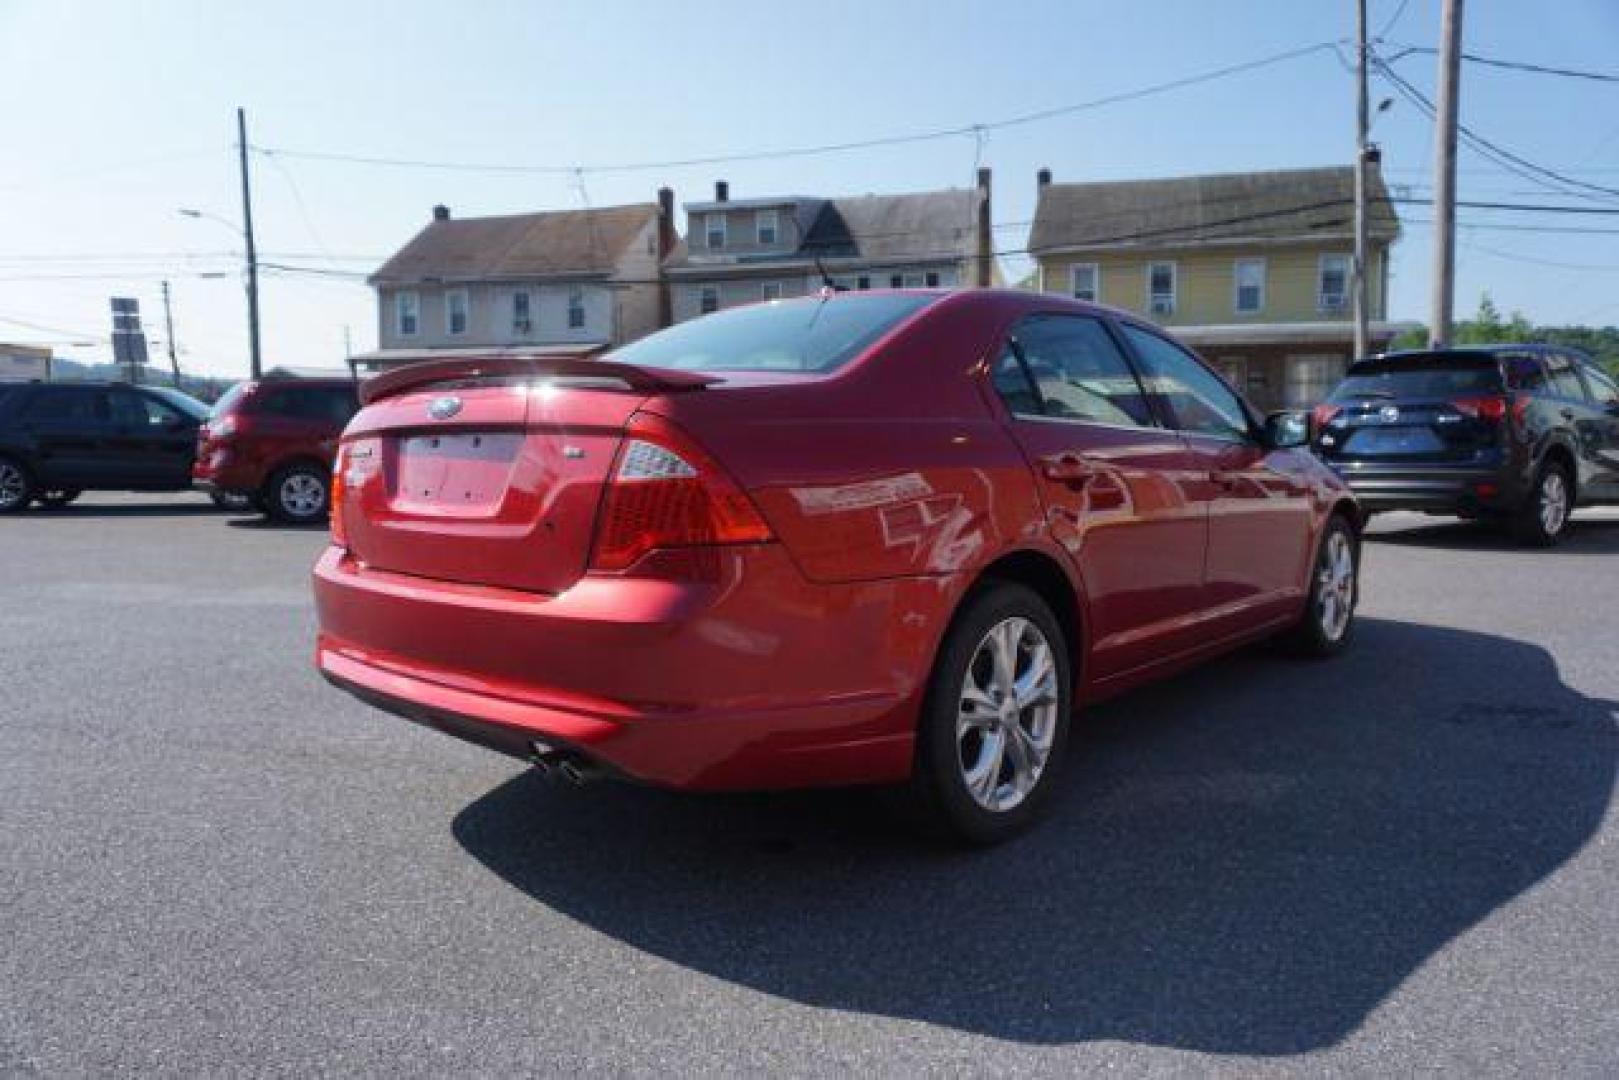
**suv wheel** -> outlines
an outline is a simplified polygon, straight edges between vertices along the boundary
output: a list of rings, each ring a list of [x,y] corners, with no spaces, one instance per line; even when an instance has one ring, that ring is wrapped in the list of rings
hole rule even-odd
[[[8,458],[0,457],[0,514],[18,512],[26,508],[35,496],[34,484],[26,468],[18,462]]]
[[[310,524],[323,520],[328,510],[329,480],[326,471],[313,465],[299,464],[279,470],[270,481],[267,503],[271,515],[281,521],[294,524]]]
[[[1284,641],[1301,655],[1324,658],[1340,652],[1352,638],[1355,609],[1358,602],[1359,547],[1353,528],[1342,515],[1333,515],[1325,527],[1312,570],[1308,600],[1304,616],[1285,636]]]
[[[1513,522],[1516,535],[1520,542],[1531,546],[1548,547],[1555,545],[1566,531],[1573,502],[1573,492],[1566,470],[1557,462],[1547,462],[1541,466],[1530,494],[1518,511]]]
[[[1030,825],[1047,807],[1063,758],[1070,723],[1071,677],[1067,640],[1049,607],[1033,590],[1013,583],[997,583],[977,591],[967,602],[945,638],[930,681],[919,725],[911,796],[930,824],[965,843],[987,844],[1006,839]]]

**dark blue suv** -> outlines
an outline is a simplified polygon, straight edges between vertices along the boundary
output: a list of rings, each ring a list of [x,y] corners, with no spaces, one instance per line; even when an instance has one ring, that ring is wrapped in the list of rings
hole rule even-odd
[[[1545,345],[1493,345],[1435,351],[1398,352],[1359,361],[1313,416],[1313,444],[1317,454],[1343,477],[1368,512],[1407,509],[1505,521],[1525,543],[1549,547],[1563,534],[1574,507],[1619,503],[1619,384],[1589,357],[1574,349]]]

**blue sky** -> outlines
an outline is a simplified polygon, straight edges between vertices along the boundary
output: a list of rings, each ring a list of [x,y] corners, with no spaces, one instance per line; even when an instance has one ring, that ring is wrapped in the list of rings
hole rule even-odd
[[[0,0],[0,320],[0,340],[54,342],[67,357],[102,358],[105,345],[77,345],[106,333],[108,295],[136,295],[156,327],[160,278],[172,280],[183,365],[212,373],[245,372],[245,318],[232,233],[216,221],[181,218],[179,206],[237,220],[233,108],[248,108],[252,142],[267,147],[452,162],[564,165],[676,159],[824,144],[970,125],[1108,95],[1352,34],[1351,0],[1097,2],[820,2],[812,5],[596,3],[108,3]],[[765,193],[863,194],[968,185],[975,142],[964,137],[818,156],[616,173],[554,174],[389,168],[283,157],[253,159],[260,247],[273,262],[366,271],[404,242],[442,200],[460,216],[648,200],[665,183],[683,200],[703,198],[723,176],[736,197]],[[1329,51],[1216,82],[989,134],[981,153],[995,174],[999,245],[1021,247],[1041,165],[1062,181],[1349,163],[1353,153],[1353,79]],[[1464,211],[1457,310],[1472,311],[1482,290],[1539,322],[1619,322],[1619,218]],[[1619,190],[1619,85],[1467,67],[1462,120],[1513,153]],[[1619,4],[1609,0],[1469,0],[1465,47],[1482,55],[1595,70],[1619,71]],[[341,360],[345,325],[358,351],[375,343],[375,309],[368,289],[339,276],[268,274],[262,287],[267,361],[328,366]],[[1431,126],[1403,101],[1377,120],[1389,182],[1430,194]],[[1425,317],[1431,253],[1427,208],[1407,206],[1392,290],[1395,318]],[[1462,199],[1579,203],[1546,192],[1463,151]],[[1438,36],[1438,0],[1409,0],[1388,40],[1431,47]],[[1434,59],[1413,55],[1396,69],[1431,94]],[[1602,236],[1486,229],[1505,224],[1612,229]],[[1370,0],[1374,31],[1393,17],[1400,0]]]

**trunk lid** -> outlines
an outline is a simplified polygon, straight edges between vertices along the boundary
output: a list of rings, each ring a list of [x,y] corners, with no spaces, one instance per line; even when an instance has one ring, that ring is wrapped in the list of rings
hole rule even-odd
[[[1510,407],[1498,363],[1492,357],[1369,361],[1357,365],[1317,412],[1317,448],[1324,458],[1337,462],[1468,462],[1500,446]]]
[[[513,365],[458,362],[423,366],[433,371],[379,375],[361,394],[369,404],[355,417],[344,437],[342,523],[348,549],[368,567],[433,579],[551,593],[567,589],[586,571],[596,517],[627,421],[652,393],[697,388],[711,381],[583,360]]]

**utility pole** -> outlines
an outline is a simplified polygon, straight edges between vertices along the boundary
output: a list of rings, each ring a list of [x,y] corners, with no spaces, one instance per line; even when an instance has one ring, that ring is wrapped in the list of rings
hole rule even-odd
[[[1355,221],[1352,296],[1354,324],[1354,359],[1368,357],[1370,348],[1368,266],[1369,242],[1367,162],[1369,119],[1368,76],[1367,0],[1356,0],[1357,12],[1357,127],[1354,190]]]
[[[175,390],[181,389],[181,377],[177,357],[177,348],[174,338],[170,289],[170,283],[166,280],[161,282],[164,307],[167,349],[170,361]]]
[[[252,379],[262,378],[262,369],[256,252],[252,217],[245,110],[238,106],[237,115],[239,140],[238,145],[243,207],[243,228],[245,244],[249,319],[250,368]]]
[[[1463,0],[1443,0],[1435,125],[1435,243],[1433,269],[1433,290],[1429,337],[1430,348],[1449,343],[1453,324],[1455,245],[1456,163]]]

